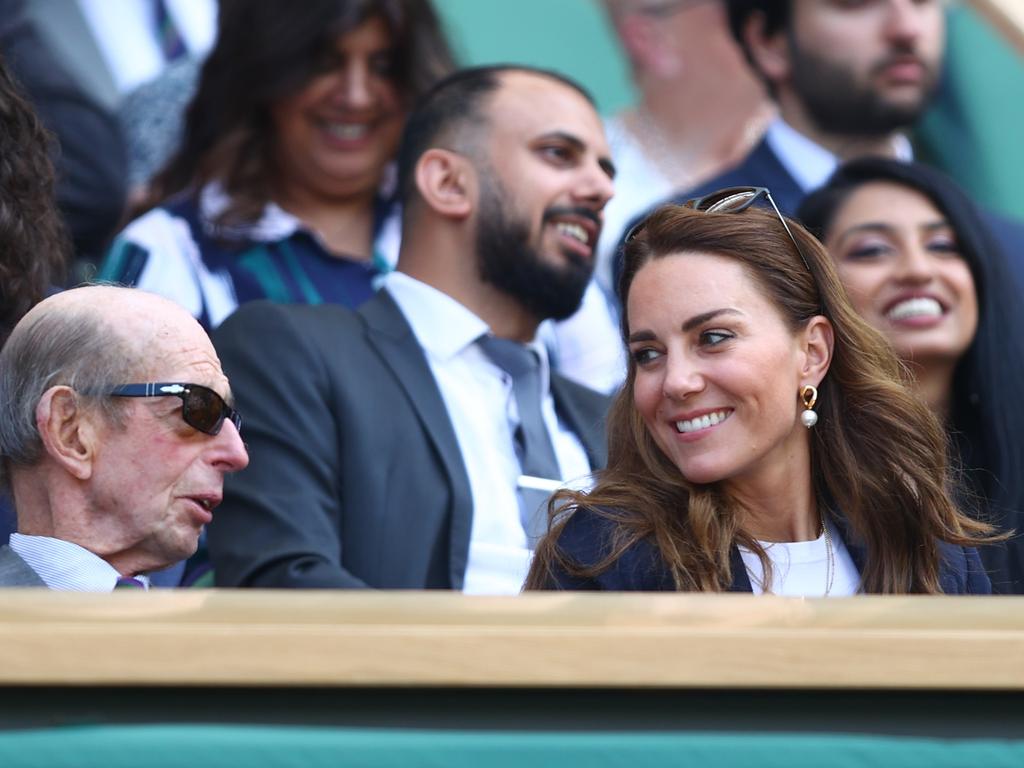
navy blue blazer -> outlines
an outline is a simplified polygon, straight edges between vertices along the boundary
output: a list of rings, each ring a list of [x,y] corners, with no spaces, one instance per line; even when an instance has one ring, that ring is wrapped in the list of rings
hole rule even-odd
[[[578,578],[556,568],[548,588],[564,590],[639,591],[675,591],[675,586],[670,572],[653,543],[648,540],[641,540],[626,550],[608,570],[594,578]],[[616,522],[587,508],[579,508],[572,514],[559,535],[557,546],[567,558],[582,565],[596,563],[607,555]],[[942,561],[939,577],[940,586],[944,594],[991,594],[990,582],[976,549],[939,542]],[[752,588],[738,548],[733,547],[731,558],[733,581],[728,592],[751,592]],[[836,519],[842,531],[844,542],[859,572],[864,570],[867,552],[846,530],[842,519]]]
[[[614,285],[618,286],[618,279],[622,266],[621,247],[624,236],[634,225],[660,205],[667,203],[681,204],[721,189],[737,186],[754,186],[767,187],[780,210],[788,216],[794,216],[806,194],[763,137],[762,139],[740,164],[691,190],[680,191],[634,218],[621,233],[613,264]],[[1006,254],[1010,269],[1024,290],[1024,223],[979,208],[982,218]]]

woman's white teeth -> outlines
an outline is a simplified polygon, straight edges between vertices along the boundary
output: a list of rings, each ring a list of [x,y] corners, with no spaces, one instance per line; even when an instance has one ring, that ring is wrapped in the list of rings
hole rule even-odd
[[[558,222],[556,226],[559,232],[575,239],[588,245],[589,239],[586,229],[579,224],[564,222]]]
[[[684,433],[694,432],[701,429],[705,429],[720,423],[728,417],[730,412],[725,410],[703,415],[690,420],[676,421],[676,427],[679,433]]]
[[[366,135],[368,128],[366,124],[352,124],[330,123],[326,125],[327,132],[336,138],[343,140],[357,140],[362,138]]]
[[[935,299],[927,297],[918,297],[900,302],[888,311],[888,318],[898,320],[916,317],[939,317],[942,313],[942,307]]]

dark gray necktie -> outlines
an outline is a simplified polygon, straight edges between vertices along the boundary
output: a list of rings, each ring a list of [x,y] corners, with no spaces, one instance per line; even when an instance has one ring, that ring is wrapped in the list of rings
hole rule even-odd
[[[560,481],[561,473],[553,445],[543,419],[541,405],[542,400],[540,360],[535,352],[521,343],[488,335],[479,339],[480,346],[495,364],[510,375],[519,414],[519,423],[514,430],[515,449],[523,475]],[[532,547],[547,530],[547,502],[550,496],[548,491],[520,486],[518,490],[523,524]]]

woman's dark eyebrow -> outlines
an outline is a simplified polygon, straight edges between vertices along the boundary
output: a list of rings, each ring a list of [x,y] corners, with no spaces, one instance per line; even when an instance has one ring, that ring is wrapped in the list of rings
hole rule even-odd
[[[863,232],[877,232],[887,234],[894,231],[895,227],[885,222],[865,222],[851,227],[844,231],[840,236],[839,241],[842,242],[851,235]]]
[[[727,314],[742,315],[743,313],[739,310],[731,308],[719,308],[693,316],[687,320],[682,325],[682,331],[688,332],[708,321],[709,321],[722,314]],[[640,330],[629,335],[628,343],[648,341],[653,341],[658,338],[651,330]]]
[[[732,308],[720,308],[696,315],[685,321],[682,325],[682,331],[688,332],[708,321],[722,314],[731,314],[740,315],[744,313]]]
[[[842,233],[839,239],[840,246],[849,236],[863,232],[874,232],[887,235],[891,235],[898,230],[896,226],[886,222],[865,222],[851,227]],[[919,225],[919,229],[930,231],[946,228],[950,228],[949,222],[944,219],[934,221]]]
[[[646,330],[642,330],[631,334],[628,339],[628,343],[631,343],[645,341],[652,341],[656,340],[656,336],[652,331]]]

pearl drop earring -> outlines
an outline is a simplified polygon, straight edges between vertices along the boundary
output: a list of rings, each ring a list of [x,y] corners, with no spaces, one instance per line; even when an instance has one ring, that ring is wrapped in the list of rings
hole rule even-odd
[[[818,393],[816,387],[810,385],[806,385],[800,388],[800,397],[805,409],[801,414],[801,421],[805,427],[809,429],[817,423],[818,419],[817,413],[813,409],[816,402]]]

